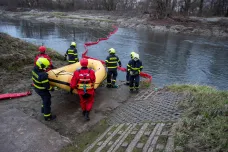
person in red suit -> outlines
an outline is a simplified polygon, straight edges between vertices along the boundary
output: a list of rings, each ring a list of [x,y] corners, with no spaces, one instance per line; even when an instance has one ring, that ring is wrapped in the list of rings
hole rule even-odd
[[[95,74],[95,72],[87,67],[88,65],[88,59],[83,58],[80,60],[81,68],[75,71],[71,80],[70,86],[71,88],[71,95],[73,91],[73,89],[76,89],[78,93],[80,100],[80,105],[83,112],[82,113],[85,118],[88,122],[89,119],[90,121],[89,114],[92,108],[94,101],[94,94],[95,96],[94,88],[94,84],[96,79]]]
[[[50,63],[50,65],[48,69],[47,68],[46,72],[54,68],[54,67],[51,60],[50,56],[45,53],[46,51],[46,47],[44,46],[40,46],[39,48],[39,52],[41,52],[37,55],[36,55],[34,63],[34,67],[36,65],[36,61],[40,58],[47,58]]]

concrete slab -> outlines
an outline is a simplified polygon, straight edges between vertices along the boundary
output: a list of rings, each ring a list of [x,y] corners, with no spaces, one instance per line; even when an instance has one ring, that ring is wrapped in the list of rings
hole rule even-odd
[[[70,142],[68,139],[60,135],[60,134],[49,128],[40,122],[28,116],[24,113],[16,109],[11,109],[11,110],[1,113],[0,118],[0,151],[5,152],[42,152],[46,151],[51,152],[55,152],[60,151],[61,148]]]

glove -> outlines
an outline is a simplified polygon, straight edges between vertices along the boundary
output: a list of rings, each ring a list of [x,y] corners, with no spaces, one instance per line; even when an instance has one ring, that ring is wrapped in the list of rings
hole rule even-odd
[[[70,89],[70,94],[73,94],[73,88]]]

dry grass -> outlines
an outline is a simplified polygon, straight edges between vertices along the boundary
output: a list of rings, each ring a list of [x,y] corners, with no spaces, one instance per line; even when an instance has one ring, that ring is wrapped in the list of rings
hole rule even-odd
[[[171,91],[185,92],[189,92],[193,97],[185,101],[181,104],[182,108],[185,108],[185,112],[182,118],[178,123],[175,138],[175,142],[176,146],[180,146],[184,148],[183,150],[186,151],[227,151],[228,147],[227,136],[228,138],[228,91],[219,91],[214,88],[206,86],[192,85],[173,85],[168,87]]]
[[[10,37],[9,35],[2,33],[0,33],[0,50],[1,54],[0,59],[0,65],[4,70],[8,70],[12,71],[13,70],[17,70],[17,69],[25,66],[26,65],[32,65],[34,61],[35,56],[38,54],[38,46],[34,45],[30,43],[25,42],[17,38]],[[62,60],[63,58],[61,55],[54,51],[50,49],[47,49],[47,53],[52,59],[53,60]]]

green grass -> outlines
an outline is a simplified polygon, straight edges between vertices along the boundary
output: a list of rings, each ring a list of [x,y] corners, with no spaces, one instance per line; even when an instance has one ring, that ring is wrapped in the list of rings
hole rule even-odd
[[[106,121],[107,120],[101,120],[98,124],[93,127],[93,129],[87,132],[84,132],[80,134],[76,137],[75,138],[75,139],[71,145],[69,145],[63,149],[62,148],[62,152],[81,152],[85,149],[97,139],[105,130],[109,127]]]
[[[140,139],[140,143],[142,143],[146,144],[146,143],[149,138],[149,136],[143,135]]]
[[[185,110],[184,114],[177,124],[176,132],[175,137],[175,145],[183,147],[185,151],[227,151],[228,147],[227,136],[228,138],[228,91],[219,91],[212,87],[207,86],[191,85],[174,85],[167,87],[172,91],[188,93],[190,95],[189,99],[185,100],[181,105]]]
[[[145,80],[141,81],[140,82],[140,88],[145,89],[145,88],[149,88],[151,84],[152,83]]]

